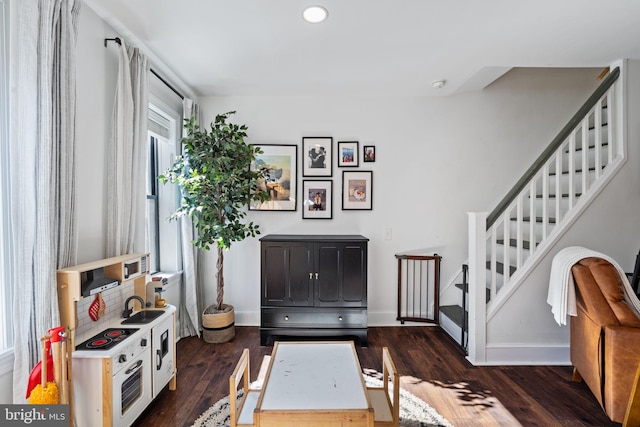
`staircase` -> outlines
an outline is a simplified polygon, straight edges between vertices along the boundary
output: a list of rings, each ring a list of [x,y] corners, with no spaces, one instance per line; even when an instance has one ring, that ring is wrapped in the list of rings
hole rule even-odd
[[[518,287],[552,245],[575,220],[612,177],[624,158],[622,139],[618,134],[620,116],[614,111],[620,85],[616,83],[621,72],[617,67],[603,79],[601,84],[506,196],[490,214],[469,213],[469,260],[446,289],[459,294],[459,304],[440,306],[440,324],[474,360],[476,351],[481,354],[485,342],[487,321]]]

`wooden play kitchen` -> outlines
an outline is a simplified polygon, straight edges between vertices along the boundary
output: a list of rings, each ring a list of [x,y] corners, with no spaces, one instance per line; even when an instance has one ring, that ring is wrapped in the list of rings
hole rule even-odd
[[[176,389],[175,342],[175,307],[165,303],[159,306],[148,300],[148,291],[158,289],[149,274],[149,254],[129,254],[57,270],[57,286],[61,323],[67,328],[71,355],[68,369],[71,423],[78,425],[99,425],[106,427],[131,425],[166,385],[172,390]],[[112,298],[106,301],[112,306],[107,308],[103,297],[103,292]],[[120,299],[117,308],[113,302],[117,295]],[[88,319],[90,328],[86,328]]]

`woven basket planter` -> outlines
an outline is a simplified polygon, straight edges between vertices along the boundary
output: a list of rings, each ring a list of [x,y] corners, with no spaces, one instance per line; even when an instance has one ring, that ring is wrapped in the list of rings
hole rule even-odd
[[[235,337],[235,319],[233,306],[225,304],[222,311],[217,311],[215,305],[210,306],[205,309],[202,315],[203,335],[204,341],[208,343],[223,343],[229,341]]]

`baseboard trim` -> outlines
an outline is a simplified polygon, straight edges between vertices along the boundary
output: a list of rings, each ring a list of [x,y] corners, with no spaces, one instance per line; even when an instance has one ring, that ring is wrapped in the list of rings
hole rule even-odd
[[[499,366],[510,365],[514,366],[531,365],[544,365],[567,366],[571,365],[568,345],[542,345],[538,346],[522,345],[518,346],[496,345],[487,345],[486,350],[486,360],[481,363],[475,363],[471,360],[468,360],[473,364],[479,366]]]
[[[236,326],[260,326],[260,311],[239,311],[235,308],[235,322]]]

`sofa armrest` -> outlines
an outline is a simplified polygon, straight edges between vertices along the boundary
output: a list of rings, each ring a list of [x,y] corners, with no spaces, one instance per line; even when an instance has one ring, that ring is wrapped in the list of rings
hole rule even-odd
[[[619,422],[623,421],[634,380],[634,376],[640,363],[640,328],[636,328],[621,326],[609,326],[604,328],[604,378],[605,410],[612,420]]]
[[[571,362],[574,367],[574,378],[582,378],[601,405],[603,401],[602,394],[602,382],[603,378],[602,367],[602,326],[588,315],[583,306],[578,305],[577,316],[570,317],[570,358]]]

